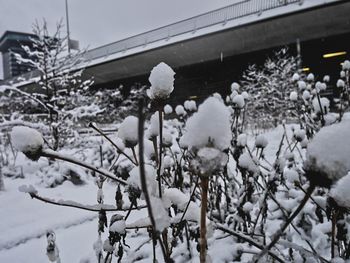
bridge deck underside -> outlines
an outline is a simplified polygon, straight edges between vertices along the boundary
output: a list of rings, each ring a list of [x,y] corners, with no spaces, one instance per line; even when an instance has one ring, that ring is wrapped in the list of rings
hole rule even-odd
[[[88,68],[84,71],[87,76],[91,75],[95,76],[95,83],[100,84],[141,75],[148,74],[155,65],[162,61],[167,63],[174,68],[178,68],[198,63],[220,59],[221,54],[225,57],[247,53],[293,43],[298,39],[302,42],[307,40],[323,38],[350,32],[350,2],[343,2],[337,4],[277,17],[270,19],[214,33],[173,44],[157,48],[125,57],[110,62],[102,63]]]

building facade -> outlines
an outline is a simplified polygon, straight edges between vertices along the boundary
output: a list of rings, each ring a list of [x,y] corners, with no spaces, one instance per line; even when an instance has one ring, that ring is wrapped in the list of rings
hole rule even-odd
[[[29,58],[25,51],[23,50],[22,46],[27,46],[32,47],[32,39],[36,37],[34,34],[10,31],[6,31],[0,39],[0,51],[2,54],[3,72],[3,76],[5,80],[13,77],[18,76],[34,69],[31,65],[23,63],[18,63],[15,56],[16,53],[21,55],[24,58]]]

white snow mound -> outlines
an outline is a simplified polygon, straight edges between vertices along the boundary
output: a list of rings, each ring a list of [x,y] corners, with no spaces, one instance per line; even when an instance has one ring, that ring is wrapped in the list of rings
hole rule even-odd
[[[198,149],[207,146],[209,142],[213,144],[213,148],[214,147],[220,150],[223,150],[229,147],[231,140],[232,136],[230,126],[230,113],[228,109],[224,104],[224,103],[214,97],[210,97],[202,103],[199,107],[197,112],[187,120],[185,128],[186,131],[182,138],[182,142],[187,145],[191,148],[193,147]]]
[[[306,169],[315,172],[319,172],[323,174],[326,174],[327,178],[333,181],[341,178],[347,174],[350,169],[350,145],[349,141],[350,131],[350,120],[343,120],[345,121],[322,128],[315,136],[308,145],[305,164]]]
[[[147,91],[147,95],[152,99],[165,99],[169,97],[174,88],[174,77],[175,73],[170,66],[163,62],[162,62],[155,66],[152,70],[149,79],[150,84],[151,82],[151,87]]]
[[[12,129],[11,136],[11,141],[13,145],[17,150],[22,152],[25,153],[34,153],[34,154],[41,150],[42,146],[43,148],[44,141],[42,136],[41,133],[34,129],[28,127],[22,126],[17,126]]]

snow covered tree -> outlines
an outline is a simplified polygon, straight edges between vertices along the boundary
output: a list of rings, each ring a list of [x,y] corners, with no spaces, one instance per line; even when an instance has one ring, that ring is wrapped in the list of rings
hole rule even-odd
[[[48,116],[48,121],[52,136],[52,148],[56,150],[59,146],[60,133],[59,128],[67,117],[67,114],[63,114],[61,110],[68,106],[73,106],[74,100],[93,83],[92,78],[83,81],[82,77],[83,69],[81,65],[84,60],[83,56],[86,51],[77,51],[70,53],[67,52],[68,38],[61,34],[63,25],[61,21],[56,25],[56,29],[53,34],[50,34],[46,20],[41,23],[36,21],[33,26],[33,32],[36,37],[31,38],[32,46],[21,46],[29,58],[24,58],[19,54],[14,54],[18,62],[28,64],[40,73],[40,80],[37,82],[38,88],[35,93],[27,94],[21,93],[33,99],[43,107]],[[67,105],[70,101],[72,103]]]
[[[288,114],[291,104],[288,99],[290,93],[294,87],[292,80],[292,76],[297,70],[297,57],[289,55],[287,49],[282,49],[279,51],[275,52],[273,56],[267,59],[262,67],[255,65],[251,65],[244,73],[241,83],[243,90],[250,94],[250,99],[247,105],[248,110],[247,114],[248,120],[259,120],[263,122],[271,122],[284,119]]]

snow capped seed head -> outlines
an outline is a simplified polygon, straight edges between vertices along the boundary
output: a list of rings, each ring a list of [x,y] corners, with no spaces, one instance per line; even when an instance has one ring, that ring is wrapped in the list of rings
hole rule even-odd
[[[294,73],[292,77],[292,81],[295,82],[299,81],[300,77],[298,73]]]
[[[238,95],[239,93],[237,91],[233,91],[230,95],[231,102],[232,100],[233,102],[234,97]]]
[[[342,64],[342,68],[344,71],[349,70],[350,70],[350,61],[349,60],[345,60]]]
[[[350,190],[349,192],[350,186],[350,171],[347,175],[338,180],[332,188],[330,192],[330,195],[337,204],[339,206],[345,208],[350,209]]]
[[[114,214],[111,218],[110,222],[109,231],[110,232],[117,233],[123,235],[126,233],[126,223],[123,216],[119,214]]]
[[[164,130],[163,133],[163,144],[165,147],[169,147],[172,146],[172,137],[171,133],[166,130]]]
[[[184,104],[185,109],[188,111],[195,111],[197,109],[196,102],[193,100],[186,100]]]
[[[329,75],[325,75],[323,79],[324,82],[328,83],[330,80],[330,76]]]
[[[170,168],[174,165],[174,161],[173,160],[170,156],[166,155],[166,157],[165,155],[163,161],[164,167],[165,169]]]
[[[200,174],[203,175],[210,175],[215,171],[219,170],[223,167],[224,167],[228,160],[228,156],[224,153],[217,149],[212,147],[205,147],[200,149],[197,153],[197,157],[192,163],[193,168],[195,168],[195,170],[199,170]]]
[[[265,148],[267,146],[268,142],[268,141],[265,137],[265,136],[261,134],[259,135],[258,135],[255,142],[255,146],[258,148]]]
[[[253,209],[253,204],[250,202],[246,202],[243,206],[243,208],[242,206],[244,212],[246,213],[250,213]]]
[[[151,165],[145,165],[145,174],[146,178],[147,188],[149,195],[156,195],[157,190],[156,171]],[[140,178],[140,172],[139,167],[136,166],[129,172],[130,176],[127,180],[128,185],[133,188],[142,189]]]
[[[13,145],[17,150],[22,152],[23,153],[30,159],[34,161],[38,160],[40,157],[42,150],[44,142],[43,138],[41,134],[41,133],[34,129],[28,127],[22,126],[17,126],[12,129],[11,135],[11,141]]]
[[[150,199],[152,206],[152,210],[157,212],[153,215],[154,217],[156,230],[160,232],[161,232],[166,228],[170,226],[170,220],[169,216],[168,211],[165,207],[163,202],[162,199],[152,196],[151,195]]]
[[[147,91],[147,92],[148,97],[154,100],[158,99],[163,100],[169,97],[174,88],[174,78],[175,72],[172,70],[173,69],[163,62],[162,62],[155,66],[152,70],[149,79],[150,84],[151,82],[151,87]]]
[[[319,131],[309,143],[307,148],[306,159],[304,165],[304,169],[309,179],[317,185],[324,186],[330,186],[330,184],[345,176],[350,170],[350,146],[349,142],[350,120],[343,120],[342,122],[324,127]]]
[[[305,82],[303,81],[298,81],[298,87],[301,91],[302,90],[306,89],[307,86]]]
[[[304,100],[309,100],[311,97],[311,95],[309,91],[308,90],[304,90],[303,95],[302,95]]]
[[[249,99],[249,94],[245,91],[241,93],[241,94],[245,100]]]
[[[176,105],[175,111],[177,115],[182,116],[186,115],[186,113],[183,106],[182,105],[178,105],[177,107]]]
[[[245,104],[244,97],[241,95],[237,95],[233,97],[232,101],[235,106],[240,109],[244,108]]]
[[[215,93],[212,94],[213,97],[223,102],[224,102],[224,101],[220,93],[215,92]]]
[[[306,137],[300,142],[300,146],[304,149],[308,147],[307,146],[309,142],[307,138]]]
[[[230,113],[228,109],[223,102],[213,97],[207,99],[199,106],[198,111],[193,114],[187,121],[185,127],[185,132],[180,141],[182,144],[186,145],[190,148],[194,148],[199,149],[208,146],[209,143],[215,148],[222,150],[226,149],[229,147],[232,137],[230,127]]]
[[[152,139],[153,138],[157,137],[159,134],[159,114],[157,110],[151,117],[150,119],[150,123],[147,132],[148,138]]]
[[[338,79],[336,86],[339,88],[344,88],[345,87],[345,83],[342,79]]]
[[[306,135],[306,132],[303,128],[302,130],[298,130],[294,131],[294,134],[293,135],[296,141],[300,142],[303,141]]]
[[[173,108],[168,104],[164,106],[164,113],[167,114],[171,114],[173,112]]]
[[[341,78],[345,78],[346,74],[345,71],[342,70],[340,73],[340,76]]]
[[[298,93],[296,91],[292,91],[290,94],[290,97],[289,97],[291,101],[297,101],[298,97]]]
[[[121,124],[118,131],[118,137],[123,140],[124,143],[126,147],[133,147],[137,145],[138,141],[138,118],[133,116],[127,116]]]
[[[32,185],[22,185],[17,189],[21,192],[26,193],[32,195],[36,195],[38,193],[34,186]]]
[[[320,113],[321,111],[320,105],[321,104],[323,114],[324,113],[329,112],[330,101],[327,98],[323,97],[321,99],[320,97],[320,104],[319,102],[317,98],[314,98],[312,102],[312,103],[315,113]]]
[[[231,85],[231,92],[236,91],[238,91],[240,87],[240,86],[237,82],[233,82]]]
[[[311,82],[314,81],[315,78],[313,73],[309,73],[307,76],[307,81]]]
[[[245,153],[241,154],[238,160],[238,166],[242,168],[253,173],[255,173],[259,171],[258,163],[260,162],[258,160],[254,155],[252,160],[252,158],[248,152],[243,152]]]
[[[125,150],[125,146],[122,140],[123,139],[117,138],[114,140],[114,142],[118,147],[120,151],[124,151]]]
[[[237,146],[240,147],[244,148],[247,144],[247,135],[243,133],[241,135],[240,133],[237,137]]]
[[[317,81],[315,85],[315,87],[318,93],[319,92],[322,90],[322,83],[319,81]]]
[[[293,169],[289,168],[285,168],[283,172],[284,177],[289,181],[289,182],[294,183],[294,182],[299,180],[299,176],[298,172]]]

